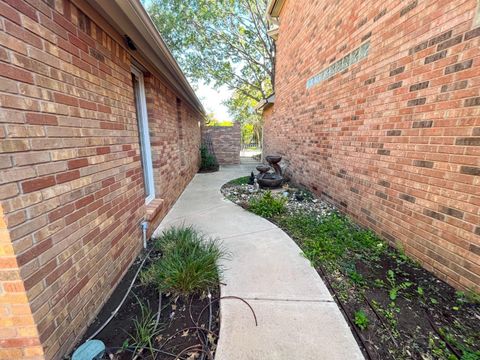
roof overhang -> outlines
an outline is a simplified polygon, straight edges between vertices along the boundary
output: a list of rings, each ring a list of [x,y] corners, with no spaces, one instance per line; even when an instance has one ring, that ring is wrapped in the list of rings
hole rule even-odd
[[[138,51],[157,68],[157,70],[169,83],[178,94],[198,111],[205,114],[205,110],[175,59],[165,43],[145,9],[142,5],[139,0],[88,0],[86,1],[108,21],[110,25],[122,35],[127,35],[134,43]]]
[[[273,105],[275,102],[275,94],[272,94],[266,99],[261,100],[255,107],[255,110],[258,112],[262,112]]]
[[[267,7],[267,14],[271,17],[275,18],[279,17],[280,11],[281,13],[282,8],[286,1],[287,0],[270,0]]]
[[[274,25],[268,30],[267,31],[267,35],[273,39],[274,41],[278,40],[279,31],[279,27],[278,25]]]

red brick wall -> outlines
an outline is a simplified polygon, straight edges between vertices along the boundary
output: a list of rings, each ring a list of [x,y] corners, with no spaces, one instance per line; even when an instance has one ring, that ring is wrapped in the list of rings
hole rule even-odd
[[[269,106],[265,107],[262,111],[262,117],[265,125],[266,124],[271,124],[274,112],[274,104],[270,104]],[[263,136],[262,141],[262,147],[264,150],[262,153],[262,163],[264,159],[264,158],[270,154],[266,153],[267,149],[265,149],[263,143],[265,142],[265,138]],[[264,125],[263,133],[267,129]]]
[[[421,261],[424,266],[455,286],[480,290],[480,33],[479,23],[474,20],[478,4],[477,0],[360,1],[346,0],[335,2],[315,0],[310,2],[287,1],[281,13],[276,74],[276,98],[272,117],[265,120],[265,153],[280,153],[290,162],[288,172],[293,179],[307,186],[391,242],[402,246],[409,255]],[[345,70],[307,90],[306,81],[365,42],[370,40],[370,51],[367,57]]]
[[[200,138],[199,116],[194,112],[166,86],[158,78],[150,77],[146,79],[146,91],[148,115],[150,124],[152,154],[154,171],[160,175],[155,177],[155,189],[157,194],[161,194],[166,201],[166,208],[170,208],[198,169]]]
[[[202,130],[202,136],[211,140],[213,148],[219,164],[240,164],[241,136],[241,129],[239,123],[234,123],[234,126],[204,126]]]
[[[73,347],[142,247],[140,224],[150,210],[154,214],[151,229],[158,223],[197,170],[200,133],[198,122],[201,116],[181,101],[177,106],[177,96],[140,55],[126,50],[121,37],[95,11],[84,4],[81,10],[68,1],[0,0],[0,210],[0,358],[59,358]],[[132,57],[147,67],[146,84],[154,168],[158,199],[154,200],[159,209],[146,209],[145,204],[138,132],[130,70]]]

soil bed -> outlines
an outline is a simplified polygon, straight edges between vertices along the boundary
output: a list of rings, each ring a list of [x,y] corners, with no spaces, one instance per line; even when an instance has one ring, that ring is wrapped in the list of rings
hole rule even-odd
[[[233,180],[222,187],[223,196],[252,212],[266,212],[275,210],[275,215],[266,217],[290,235],[297,243],[328,286],[349,324],[366,358],[378,360],[393,359],[421,359],[480,360],[480,296],[472,292],[459,292],[406,256],[402,251],[391,246],[369,231],[360,227],[341,214],[331,205],[315,197],[307,191],[288,185],[266,196],[267,191],[263,190],[256,192],[253,186],[247,185],[248,177]],[[284,203],[282,211],[278,211],[278,198]]]
[[[219,288],[211,289],[211,306],[212,310],[210,334],[207,330],[196,331],[197,326],[208,330],[210,315],[209,300],[207,292],[187,298],[176,297],[168,293],[161,294],[161,311],[158,325],[159,333],[153,338],[152,348],[162,350],[151,352],[148,347],[144,348],[137,357],[137,359],[177,359],[200,359],[203,353],[204,359],[209,359],[208,352],[213,356],[219,331]],[[117,314],[95,338],[104,342],[108,350],[103,359],[125,360],[134,358],[135,346],[131,336],[135,331],[135,320],[140,320],[142,311],[139,300],[150,310],[155,318],[159,308],[159,291],[155,286],[141,284],[139,276],[135,282],[130,293]],[[109,318],[124,296],[142,261],[145,252],[135,261],[126,274],[89,328],[79,345],[85,341]],[[161,254],[154,249],[147,259],[143,268],[146,269],[152,262],[161,258]],[[201,350],[207,348],[201,344],[208,343],[209,350]]]

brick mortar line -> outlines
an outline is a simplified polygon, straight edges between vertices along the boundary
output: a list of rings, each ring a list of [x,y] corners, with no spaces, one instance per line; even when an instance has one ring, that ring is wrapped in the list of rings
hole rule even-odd
[[[402,184],[400,184],[406,188],[406,190],[402,191],[395,189],[391,187],[386,189],[391,189],[400,194],[407,194],[407,190],[413,190],[418,191],[418,189],[414,187]],[[458,194],[454,194],[457,196],[460,194],[466,194],[471,196],[475,196],[470,193],[466,191],[465,192],[461,192],[457,190],[447,189]],[[410,195],[423,200],[429,202],[433,204],[438,204],[438,202],[412,195]],[[477,213],[462,209],[461,211],[472,215],[477,216]],[[421,183],[427,185],[431,187],[435,187],[439,189],[446,189],[439,186],[437,187],[431,184],[427,183]],[[436,193],[432,193],[444,199],[452,199],[443,195],[439,195]],[[382,187],[377,183],[373,183],[370,185],[379,185],[378,189],[383,190],[386,187]],[[470,204],[468,201],[458,200],[457,201],[468,205]],[[370,192],[363,192],[370,195],[375,196],[374,192],[368,193]],[[397,196],[392,196],[396,199],[400,198]],[[409,210],[417,212],[416,210],[411,209]],[[377,189],[372,186],[369,188]],[[459,220],[464,221],[466,220],[456,219]],[[393,184],[399,184],[397,183],[390,183]],[[468,186],[474,186],[473,184]],[[387,191],[381,191],[385,193]],[[419,214],[423,214],[420,211]],[[393,197],[388,194],[388,196]],[[356,194],[359,195],[361,194]],[[411,203],[414,204],[416,203]]]
[[[408,225],[408,222],[404,220],[399,218],[397,224],[399,226],[403,229],[409,232],[414,236],[414,232],[410,228],[403,226],[404,223]],[[379,219],[386,220],[389,222],[394,222],[388,217],[381,216],[384,211],[382,211],[375,214]],[[424,240],[429,243],[434,245],[439,246],[436,241],[433,241],[422,236],[419,236]],[[441,256],[437,251],[430,248],[421,244],[420,245],[425,248],[431,251],[440,256]],[[450,250],[445,248],[444,250],[455,256],[460,257],[457,253],[453,252]],[[435,226],[429,223],[419,219],[417,220],[432,227]],[[444,242],[448,242],[436,234],[435,235],[437,239],[439,239]],[[464,258],[463,257],[463,261],[467,261],[470,263],[474,264],[474,262],[468,259]],[[455,244],[453,245],[461,249],[466,250],[465,248]],[[389,207],[389,209],[393,210],[400,214],[402,213],[395,209]],[[420,212],[412,210],[416,213],[423,215],[423,212]],[[382,206],[384,206],[381,201],[378,203]],[[436,220],[439,221],[441,220]]]

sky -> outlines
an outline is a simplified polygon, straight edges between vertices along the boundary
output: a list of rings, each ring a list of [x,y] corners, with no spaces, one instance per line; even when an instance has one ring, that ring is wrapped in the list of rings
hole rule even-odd
[[[220,88],[218,91],[214,89],[210,86],[200,83],[196,91],[197,96],[202,103],[207,113],[214,113],[215,117],[220,121],[232,120],[231,116],[228,113],[226,106],[221,103],[232,95],[232,91],[225,87]]]

